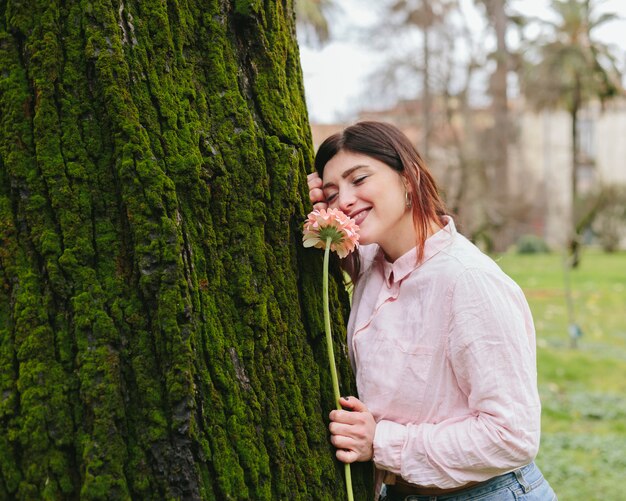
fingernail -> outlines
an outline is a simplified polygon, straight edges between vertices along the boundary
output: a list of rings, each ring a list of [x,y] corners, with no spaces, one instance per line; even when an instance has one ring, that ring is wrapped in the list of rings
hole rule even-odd
[[[349,400],[350,397],[341,397],[345,400]]]

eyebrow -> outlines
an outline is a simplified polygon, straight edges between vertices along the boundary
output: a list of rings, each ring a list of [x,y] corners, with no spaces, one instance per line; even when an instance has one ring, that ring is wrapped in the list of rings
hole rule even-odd
[[[341,177],[344,179],[351,175],[354,172],[359,169],[369,167],[366,165],[357,165],[348,169],[342,173]],[[325,189],[330,186],[334,186],[334,183],[330,182],[329,183],[325,183],[322,187],[322,189]]]

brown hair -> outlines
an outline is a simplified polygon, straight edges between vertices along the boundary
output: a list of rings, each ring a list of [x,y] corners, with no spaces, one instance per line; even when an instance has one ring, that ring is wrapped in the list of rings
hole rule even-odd
[[[425,243],[431,223],[436,222],[440,227],[444,225],[442,217],[447,213],[444,203],[439,194],[437,184],[422,158],[410,141],[397,127],[388,123],[372,121],[362,121],[348,127],[341,132],[331,135],[320,145],[315,158],[315,168],[322,179],[325,165],[340,151],[346,151],[363,154],[381,161],[402,175],[411,188],[409,192],[413,221],[416,233],[417,261],[422,261]],[[358,277],[359,265],[357,261],[356,268],[350,275],[354,278]]]

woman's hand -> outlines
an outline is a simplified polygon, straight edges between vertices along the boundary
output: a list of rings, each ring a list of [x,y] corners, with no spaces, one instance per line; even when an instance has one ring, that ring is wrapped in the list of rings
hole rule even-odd
[[[309,196],[312,203],[314,209],[324,209],[328,208],[324,194],[322,188],[323,184],[322,180],[316,172],[307,175],[307,180],[309,191]]]
[[[345,410],[333,410],[329,416],[331,421],[329,428],[331,435],[331,443],[337,448],[336,456],[339,461],[346,463],[350,463],[358,461],[369,461],[373,456],[373,443],[376,425],[374,418],[365,405],[355,397],[340,397],[340,404]]]

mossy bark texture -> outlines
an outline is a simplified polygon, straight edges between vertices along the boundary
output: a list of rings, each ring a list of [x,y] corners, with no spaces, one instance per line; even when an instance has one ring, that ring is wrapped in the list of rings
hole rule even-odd
[[[335,462],[326,427],[333,400],[324,345],[321,296],[321,252],[302,249],[300,227],[309,208],[304,174],[311,163],[311,140],[304,103],[292,1],[192,0],[0,0],[0,499],[205,499],[209,500],[344,499],[343,468]],[[346,298],[335,280],[331,290],[337,339],[342,338]],[[356,499],[366,499],[366,467],[354,471]],[[354,390],[344,356],[339,369],[344,393]]]

